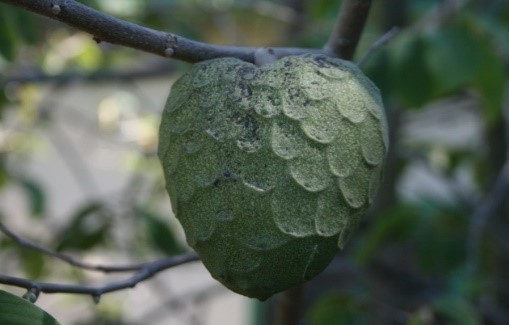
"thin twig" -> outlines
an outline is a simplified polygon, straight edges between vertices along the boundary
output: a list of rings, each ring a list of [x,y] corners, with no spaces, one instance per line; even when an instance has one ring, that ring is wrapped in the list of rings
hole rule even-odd
[[[373,43],[369,49],[364,55],[357,63],[360,67],[362,67],[371,59],[373,55],[377,52],[391,40],[400,32],[400,28],[396,27],[393,27]]]
[[[116,281],[100,286],[91,286],[41,282],[0,274],[0,283],[7,285],[19,287],[32,291],[47,293],[66,293],[91,295],[97,301],[103,294],[129,288],[133,288],[139,283],[152,277],[158,273],[167,269],[198,260],[197,254],[192,253],[187,253],[156,261],[143,264],[141,268],[131,277],[123,280]]]
[[[509,196],[509,159],[507,159],[498,176],[496,181],[488,195],[473,213],[470,219],[469,235],[467,241],[467,269],[472,275],[476,274],[479,266],[480,252],[483,236],[485,228],[489,221],[496,213],[502,204],[506,203]]]
[[[45,83],[43,84],[53,83],[59,85],[66,85],[74,82],[87,83],[109,82],[122,83],[127,83],[136,80],[152,78],[169,76],[176,70],[175,65],[168,61],[163,60],[164,64],[160,63],[155,64],[139,69],[134,69],[125,71],[125,69],[120,70],[102,69],[88,73],[72,71],[60,73],[56,75],[46,73],[40,70],[31,70],[5,76],[0,76],[0,85],[11,83],[21,84],[30,83]]]
[[[341,6],[336,24],[324,48],[326,54],[347,60],[351,60],[353,57],[358,43],[363,31],[371,6],[372,0],[344,0]]]
[[[144,268],[147,264],[156,263],[157,261],[153,262],[121,265],[106,265],[94,264],[81,261],[71,256],[57,252],[48,248],[42,246],[18,235],[5,225],[4,223],[0,222],[0,232],[14,241],[19,245],[23,247],[37,251],[41,253],[61,260],[73,266],[92,271],[98,271],[106,273],[111,273],[130,272],[139,271]]]
[[[23,8],[29,11],[60,21],[85,32],[89,33],[97,40],[125,46],[166,57],[194,63],[214,58],[225,57],[235,57],[250,62],[254,62],[254,54],[258,47],[221,46],[191,40],[175,34],[159,31],[119,19],[91,8],[73,0],[0,0],[5,3]],[[273,48],[275,56],[279,58],[290,55],[297,55],[307,53],[323,53],[323,51],[315,49],[293,48]]]

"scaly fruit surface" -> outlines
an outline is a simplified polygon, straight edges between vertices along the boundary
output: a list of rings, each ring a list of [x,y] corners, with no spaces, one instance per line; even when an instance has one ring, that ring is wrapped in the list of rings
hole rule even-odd
[[[338,250],[342,248],[371,202],[380,183],[382,167],[387,148],[387,130],[381,97],[377,88],[355,65],[347,61],[314,55],[286,57],[266,65],[258,66],[233,58],[216,59],[196,64],[175,83],[166,104],[160,128],[159,157],[162,163],[173,210],[184,229],[188,244],[194,248],[213,277],[235,292],[263,300],[278,292],[313,278],[327,266]]]

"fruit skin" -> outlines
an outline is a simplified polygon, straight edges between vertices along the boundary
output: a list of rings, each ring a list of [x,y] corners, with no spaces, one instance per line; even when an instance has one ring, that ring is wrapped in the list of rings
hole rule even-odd
[[[184,228],[188,244],[194,248],[213,277],[235,292],[263,300],[278,292],[311,279],[322,271],[348,239],[372,200],[380,182],[383,162],[387,151],[387,128],[380,93],[374,84],[351,62],[316,55],[286,57],[268,65],[258,66],[233,58],[214,59],[196,64],[175,83],[166,104],[160,128],[159,157],[162,163],[173,211]]]

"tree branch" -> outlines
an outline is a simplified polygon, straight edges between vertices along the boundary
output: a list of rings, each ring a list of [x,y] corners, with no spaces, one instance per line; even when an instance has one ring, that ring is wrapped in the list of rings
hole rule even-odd
[[[116,18],[86,6],[73,0],[0,0],[1,2],[20,7],[33,12],[65,23],[80,30],[91,34],[97,40],[125,46],[166,57],[169,57],[192,63],[219,57],[235,57],[250,62],[254,62],[254,53],[259,48],[255,47],[222,46],[209,44],[188,39],[178,35],[155,30]],[[276,57],[309,53],[324,53],[320,50],[299,48],[273,48]]]
[[[371,6],[372,0],[344,0],[340,9],[336,24],[324,48],[324,52],[328,55],[338,57],[347,60],[351,60],[353,57],[358,43],[363,31]]]
[[[59,85],[66,85],[74,82],[89,83],[107,82],[128,83],[136,80],[166,76],[175,71],[175,65],[170,61],[163,61],[159,63],[142,68],[137,68],[128,70],[122,69],[102,69],[89,72],[65,71],[56,75],[46,73],[41,70],[35,69],[19,72],[5,76],[0,76],[0,86],[10,83],[22,84],[31,83],[50,83]]]
[[[132,277],[122,280],[112,282],[102,286],[94,286],[63,284],[55,283],[39,282],[0,274],[0,283],[13,286],[24,288],[32,292],[37,296],[39,292],[48,293],[61,293],[84,294],[91,295],[97,302],[103,294],[129,288],[133,288],[139,283],[152,277],[158,273],[167,269],[198,260],[197,254],[192,253],[170,257],[166,259],[156,261],[143,264],[139,269]]]
[[[509,191],[509,158],[508,158],[498,176],[496,181],[487,197],[482,202],[473,213],[470,219],[469,235],[467,241],[467,270],[474,275],[478,271],[480,256],[481,252],[480,252],[484,230],[489,221],[496,213],[500,206],[506,202]]]
[[[23,247],[37,251],[45,255],[53,257],[65,262],[73,266],[92,271],[98,271],[106,273],[123,272],[129,272],[138,271],[144,267],[146,263],[131,264],[125,265],[103,265],[87,263],[79,260],[71,256],[57,252],[47,248],[43,247],[38,244],[31,241],[20,236],[15,233],[0,221],[0,231],[17,243],[19,245]]]
[[[384,46],[398,34],[400,30],[398,27],[392,27],[392,28],[373,43],[368,50],[357,63],[360,67],[363,67],[372,57],[372,56]]]

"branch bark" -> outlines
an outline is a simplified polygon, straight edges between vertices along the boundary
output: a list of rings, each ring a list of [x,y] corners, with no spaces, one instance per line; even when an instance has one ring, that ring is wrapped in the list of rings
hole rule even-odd
[[[139,283],[152,277],[158,273],[170,268],[198,260],[197,254],[191,253],[170,257],[166,259],[156,261],[143,264],[133,276],[122,280],[116,281],[100,286],[91,286],[41,282],[0,274],[0,283],[13,286],[24,288],[38,296],[39,292],[48,293],[66,293],[91,295],[97,302],[103,294],[129,288],[133,288]]]
[[[136,286],[139,283],[152,277],[162,271],[187,263],[199,260],[198,256],[194,253],[183,254],[155,261],[144,263],[125,265],[104,265],[92,264],[80,261],[71,256],[60,253],[41,246],[16,234],[4,224],[0,222],[0,232],[13,240],[20,246],[37,251],[41,253],[61,260],[73,266],[87,270],[105,272],[103,273],[122,272],[136,272],[133,276],[124,280],[113,282],[99,287],[52,283],[38,282],[27,279],[9,276],[0,274],[0,283],[13,286],[25,288],[30,292],[34,293],[36,299],[40,292],[51,293],[63,293],[88,294],[92,296],[97,300],[102,294]]]
[[[0,232],[14,241],[20,246],[23,247],[40,252],[42,254],[58,259],[67,263],[70,265],[86,270],[93,271],[97,271],[106,273],[129,272],[140,271],[148,263],[142,263],[122,265],[106,265],[94,264],[81,261],[71,256],[54,251],[20,236],[14,232],[0,221]]]
[[[0,0],[5,3],[23,8],[27,10],[65,23],[73,27],[93,35],[94,39],[124,46],[167,57],[193,63],[220,57],[235,57],[248,62],[254,62],[254,55],[258,47],[221,46],[195,41],[175,34],[155,30],[116,18],[72,0]],[[315,49],[272,47],[275,56],[279,58],[290,55],[297,55],[307,53],[323,53],[322,50]]]
[[[372,1],[370,0],[344,0],[341,6],[336,24],[324,48],[325,53],[328,55],[338,57],[347,60],[352,60],[358,43],[363,31],[371,7]]]

